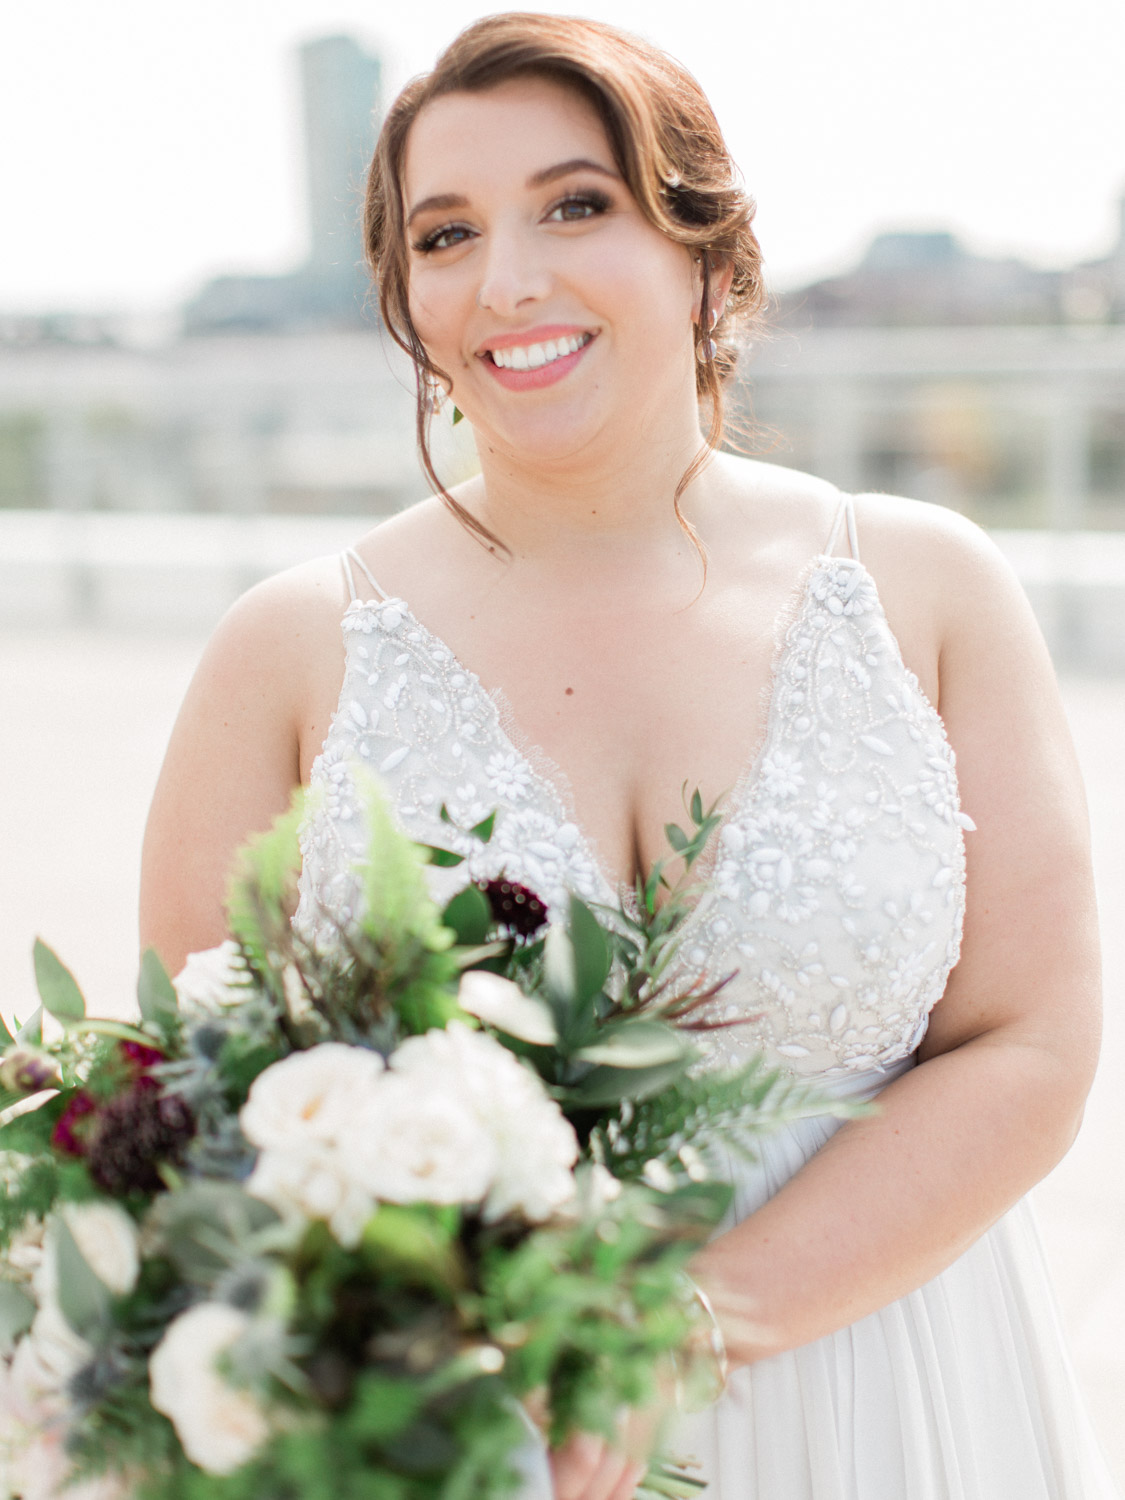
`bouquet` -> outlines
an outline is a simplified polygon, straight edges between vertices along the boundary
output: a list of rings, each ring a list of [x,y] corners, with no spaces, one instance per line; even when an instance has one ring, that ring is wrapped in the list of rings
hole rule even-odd
[[[315,944],[290,922],[299,863],[300,804],[243,852],[229,901],[231,939],[190,959],[172,983],[151,951],[140,966],[137,1024],[88,1017],[77,981],[42,942],[34,950],[42,1008],[15,1033],[0,1030],[0,1494],[27,1500],[265,1500],[490,1500],[533,1488],[534,1456],[578,1429],[608,1433],[621,1406],[652,1403],[669,1372],[698,1399],[714,1393],[713,1327],[685,1275],[685,1262],[722,1220],[730,1189],[712,1174],[708,1152],[718,1140],[744,1150],[772,1124],[827,1107],[797,1083],[755,1065],[727,1074],[702,1067],[692,1034],[717,986],[677,989],[668,975],[685,900],[659,867],[638,888],[638,912],[595,911],[573,898],[566,921],[552,923],[535,893],[504,880],[468,885],[440,912],[429,896],[424,863],[459,857],[417,847],[399,832],[373,784],[361,914]],[[694,796],[691,829],[669,831],[686,873],[717,819]],[[653,1494],[684,1495],[693,1485],[674,1464],[654,1463],[644,1484]],[[528,1442],[533,1409],[545,1439]],[[471,831],[487,841],[491,819]]]

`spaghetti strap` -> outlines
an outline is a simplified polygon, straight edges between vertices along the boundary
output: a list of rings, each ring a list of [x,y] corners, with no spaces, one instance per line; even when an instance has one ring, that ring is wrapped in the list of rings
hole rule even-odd
[[[835,549],[841,528],[841,524],[845,523],[851,558],[855,561],[860,561],[854,509],[854,497],[849,494],[843,494],[838,505],[830,535],[824,549],[824,556],[831,556]]]
[[[357,601],[359,596],[355,583],[352,567],[353,562],[359,567],[379,599],[385,599],[387,596],[362,559],[354,549],[349,548],[340,553],[341,564],[348,587],[351,602]]]

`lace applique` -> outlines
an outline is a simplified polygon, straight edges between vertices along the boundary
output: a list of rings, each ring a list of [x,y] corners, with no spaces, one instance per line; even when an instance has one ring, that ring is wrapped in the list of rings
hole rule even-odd
[[[734,1061],[759,1051],[795,1073],[814,1074],[891,1065],[915,1050],[959,953],[964,907],[964,830],[973,824],[960,810],[954,758],[940,718],[903,662],[869,573],[851,559],[822,558],[814,564],[776,659],[765,739],[752,767],[733,795],[677,960],[685,978],[733,976],[710,1007],[710,1017],[740,1023],[705,1035],[715,1061]],[[588,901],[614,905],[619,901],[556,785],[506,733],[497,704],[443,642],[422,626],[399,599],[352,603],[343,620],[348,660],[338,708],[310,781],[320,797],[302,832],[301,901],[295,921],[315,942],[328,943],[359,900],[354,865],[363,858],[364,836],[353,766],[364,765],[383,777],[403,827],[412,837],[465,854],[464,865],[429,870],[435,898],[443,902],[468,881],[504,874],[537,890],[557,917],[570,890]],[[488,845],[466,831],[495,809],[497,823]]]

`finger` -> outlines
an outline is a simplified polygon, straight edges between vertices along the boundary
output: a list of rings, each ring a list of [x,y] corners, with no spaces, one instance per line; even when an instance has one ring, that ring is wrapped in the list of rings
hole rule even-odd
[[[577,1433],[549,1455],[556,1500],[587,1500],[587,1490],[591,1481],[599,1470],[607,1450],[604,1440],[592,1434]]]
[[[616,1486],[606,1500],[632,1500],[639,1485],[647,1472],[647,1465],[639,1462],[626,1462],[625,1470]]]
[[[630,1481],[630,1476],[638,1468],[637,1462],[619,1450],[607,1448],[603,1460],[586,1485],[580,1500],[611,1500],[620,1493],[631,1497],[636,1487],[637,1479]]]

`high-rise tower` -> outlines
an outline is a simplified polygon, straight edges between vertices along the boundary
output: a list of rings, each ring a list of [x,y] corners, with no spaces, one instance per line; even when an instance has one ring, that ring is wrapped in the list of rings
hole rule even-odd
[[[307,191],[310,235],[309,270],[318,276],[338,275],[351,281],[363,253],[359,226],[364,176],[376,139],[381,77],[380,60],[365,53],[354,39],[343,34],[309,40],[300,50],[306,153]]]

